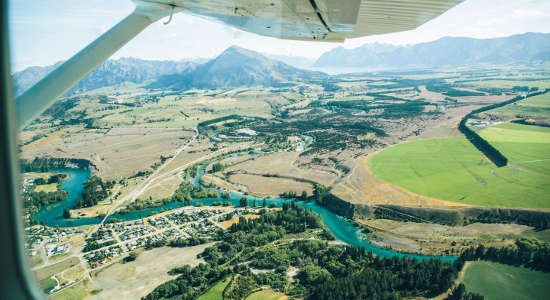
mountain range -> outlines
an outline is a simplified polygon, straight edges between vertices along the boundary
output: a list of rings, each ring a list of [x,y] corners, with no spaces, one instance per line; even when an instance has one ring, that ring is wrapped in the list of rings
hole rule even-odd
[[[322,54],[313,66],[320,68],[353,68],[365,71],[372,69],[385,69],[438,67],[464,65],[493,64],[530,64],[550,61],[550,34],[538,33],[527,33],[501,38],[481,39],[458,37],[446,37],[430,42],[404,46],[399,46],[375,43],[369,43],[357,48],[349,49],[338,47]]]
[[[324,73],[296,68],[277,60],[268,58],[256,52],[235,46],[231,46],[215,58],[192,69],[188,69],[181,73],[162,76],[152,84],[148,85],[149,88],[164,88],[180,90],[193,88],[206,89],[231,88],[245,86],[279,86],[291,83],[308,81],[312,79],[318,79],[328,77]]]
[[[146,60],[135,58],[121,58],[114,60],[108,60],[96,69],[66,94],[69,95],[75,94],[107,86],[115,85],[125,82],[142,83],[148,80],[157,78],[162,75],[179,73],[194,68],[199,64],[197,62],[184,60],[178,61],[162,61]],[[22,71],[15,73],[13,77],[15,84],[15,93],[18,95],[22,93],[63,63],[62,61],[53,65],[44,67],[36,66],[27,68]]]
[[[96,69],[68,93],[69,95],[126,82],[141,83],[152,81],[145,86],[154,89],[173,89],[178,90],[195,88],[206,89],[229,88],[245,86],[281,86],[289,83],[304,82],[329,78],[326,74],[316,71],[304,70],[312,65],[312,61],[301,57],[266,55],[232,45],[218,56],[208,61],[157,61],[132,58],[123,58],[115,60],[109,60]],[[338,68],[364,72],[380,69],[402,69],[487,64],[536,64],[550,61],[550,34],[536,33],[527,33],[503,38],[481,39],[454,37],[446,37],[430,42],[404,46],[399,46],[375,43],[368,43],[355,49],[335,48],[323,54],[313,64],[314,68],[324,70]],[[50,72],[62,62],[46,67],[30,67],[13,75],[16,88],[16,94],[20,94]]]

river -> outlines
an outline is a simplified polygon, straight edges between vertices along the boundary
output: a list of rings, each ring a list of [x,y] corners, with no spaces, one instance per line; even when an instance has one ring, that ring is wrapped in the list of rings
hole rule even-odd
[[[360,229],[352,222],[319,205],[314,201],[297,201],[298,204],[321,215],[323,222],[336,239],[352,245],[360,246],[364,248],[368,251],[372,251],[375,255],[386,257],[399,256],[397,257],[407,256],[419,259],[428,259],[432,258],[444,261],[453,261],[457,258],[453,256],[433,256],[402,253],[376,246],[361,237]],[[35,215],[35,219],[41,222],[48,226],[71,227],[97,224],[101,222],[102,218],[91,218],[63,219],[62,214],[64,209],[74,207],[77,198],[82,196],[83,188],[83,182],[91,175],[88,170],[69,168],[62,169],[52,169],[52,172],[69,174],[69,177],[61,185],[68,194],[66,200],[43,208]],[[151,214],[185,206],[183,203],[172,202],[161,206],[142,210],[125,214],[112,214],[108,219],[117,219],[127,221],[139,219],[147,216]],[[243,194],[236,192],[230,192],[231,198],[227,199],[218,198],[212,199],[193,199],[192,204],[200,203],[204,205],[209,205],[214,202],[229,201],[237,207]],[[283,203],[291,200],[276,198],[267,199],[267,205],[274,203],[281,207]],[[192,179],[195,185],[199,185],[199,179],[204,175],[206,164],[199,169],[199,174],[196,178]],[[263,203],[263,198],[247,196],[251,205],[255,199],[259,205]],[[217,190],[219,193],[223,190]]]

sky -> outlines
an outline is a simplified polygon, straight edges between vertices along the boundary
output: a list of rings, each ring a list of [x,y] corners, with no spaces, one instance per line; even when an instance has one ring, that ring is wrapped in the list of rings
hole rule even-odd
[[[336,47],[354,48],[370,42],[386,43],[398,45],[414,44],[435,40],[444,36],[456,36],[480,38],[501,37],[528,32],[541,32],[550,33],[550,0],[466,0],[438,17],[410,31],[350,39],[342,43],[333,43],[294,41],[265,37],[242,31],[220,23],[183,13],[174,14],[172,21],[167,25],[162,24],[164,19],[148,27],[144,31],[114,54],[113,58],[130,57],[159,60],[176,60],[194,58],[209,58],[214,57],[233,44],[266,54],[272,54],[301,56],[316,59],[324,52]],[[9,0],[9,26],[12,69],[18,71],[30,66],[40,66],[51,65],[58,61],[68,59],[118,22],[133,10],[134,4],[129,0]]]

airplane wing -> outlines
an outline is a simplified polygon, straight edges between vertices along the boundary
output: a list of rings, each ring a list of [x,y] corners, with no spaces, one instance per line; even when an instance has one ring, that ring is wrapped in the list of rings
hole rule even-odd
[[[262,35],[286,39],[341,42],[348,38],[395,32],[415,29],[419,26],[440,15],[464,0],[143,0],[149,2],[176,6],[184,12],[220,21],[240,29]]]
[[[340,42],[350,38],[414,29],[464,0],[133,0],[137,8],[128,16],[85,48],[76,54],[16,99],[17,104],[19,129],[23,128],[44,111],[59,97],[65,93],[114,53],[148,26],[162,18],[178,12],[185,12],[225,23],[240,29],[262,35],[285,39]]]

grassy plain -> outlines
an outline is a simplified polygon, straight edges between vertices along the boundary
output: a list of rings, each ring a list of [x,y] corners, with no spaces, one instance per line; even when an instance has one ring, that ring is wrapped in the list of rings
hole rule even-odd
[[[274,291],[274,290],[267,288],[269,289],[264,289],[260,291],[253,293],[246,298],[246,300],[285,300],[289,297],[282,293]]]
[[[57,284],[56,280],[51,277],[50,277],[40,280],[40,287],[45,291],[50,289],[56,286]]]
[[[467,291],[478,293],[482,295],[488,300],[495,300],[546,299],[550,293],[550,274],[521,267],[516,267],[492,262],[482,261],[477,261],[471,263],[465,274],[464,283],[466,287]]]
[[[528,98],[524,100],[519,101],[514,104],[508,105],[494,110],[495,112],[499,112],[507,114],[520,115],[525,115],[539,117],[550,117],[550,93],[546,93],[538,96]]]
[[[168,247],[156,248],[152,250],[141,253],[135,261],[130,263],[122,264],[117,263],[101,272],[98,273],[88,285],[88,289],[101,290],[103,291],[93,296],[89,299],[139,299],[149,293],[157,286],[164,282],[174,278],[166,273],[173,268],[188,264],[194,267],[203,261],[196,256],[212,243],[197,246],[182,248],[172,248]]]
[[[100,176],[105,179],[112,179],[130,176],[141,170],[150,170],[151,165],[160,161],[160,155],[169,156],[173,155],[174,151],[185,144],[194,133],[180,129],[128,128],[115,128],[110,130],[86,130],[61,134],[63,138],[54,138],[59,131],[45,138],[38,140],[23,147],[23,158],[31,158],[44,156],[85,158],[91,161],[98,167]],[[42,144],[43,140],[48,142]]]
[[[216,300],[223,299],[223,292],[225,288],[229,283],[231,281],[231,277],[229,275],[227,278],[217,283],[212,287],[205,293],[196,299],[199,300]]]
[[[311,183],[299,180],[312,181],[326,185],[331,185],[337,179],[339,175],[338,171],[330,167],[318,165],[309,165],[300,163],[299,152],[280,152],[278,153],[263,154],[249,159],[241,160],[234,162],[226,162],[232,164],[222,171],[228,178],[230,182],[242,186],[246,186],[249,192],[256,195],[265,196],[270,196],[277,195],[284,192],[293,191],[299,194],[304,190],[311,195],[313,187]]]
[[[61,262],[42,268],[35,271],[35,274],[38,280],[42,280],[69,268],[77,265],[80,264],[80,260],[76,257],[72,257]]]
[[[527,170],[538,172],[543,176],[547,176],[547,182],[550,182],[550,128],[528,125],[523,125],[511,123],[505,123],[490,127],[481,131],[479,134],[500,151],[508,158],[510,164],[520,167]]]
[[[548,197],[550,193],[549,178],[530,172],[523,172],[511,167],[497,168],[492,164],[470,143],[464,138],[455,138],[431,139],[402,143],[385,149],[372,157],[368,160],[372,172],[384,180],[415,193],[458,203],[487,206],[535,208],[550,208]]]
[[[472,85],[479,87],[500,88],[512,88],[515,86],[527,86],[531,88],[533,87],[537,87],[541,89],[550,88],[550,80],[546,79],[536,80],[518,80],[518,78],[508,79],[489,80],[481,79],[477,81],[468,81],[467,84]]]
[[[84,268],[80,265],[77,266],[69,269],[61,273],[60,279],[61,279],[66,282],[81,279],[84,275]]]
[[[50,296],[51,299],[56,300],[81,300],[85,298],[90,295],[90,293],[86,287],[84,281],[81,281],[76,284],[67,288],[65,288],[51,295]]]
[[[488,247],[501,247],[513,244],[515,240],[528,234],[532,234],[536,236],[527,226],[514,224],[490,224],[476,223],[463,226],[451,226],[429,223],[404,222],[382,219],[375,219],[371,220],[359,220],[359,224],[366,225],[373,232],[370,236],[372,242],[380,246],[400,251],[411,252],[421,252],[425,254],[444,255],[457,254],[469,247],[482,244]]]

